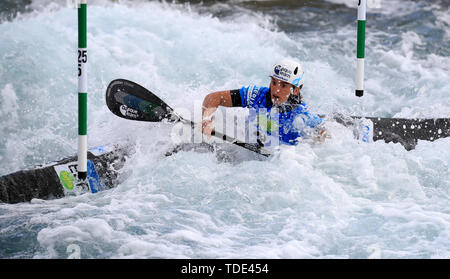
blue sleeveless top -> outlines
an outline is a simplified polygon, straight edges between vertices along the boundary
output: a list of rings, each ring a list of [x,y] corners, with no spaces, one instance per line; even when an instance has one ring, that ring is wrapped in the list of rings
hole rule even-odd
[[[310,113],[308,108],[305,103],[294,105],[288,110],[279,109],[275,112],[278,114],[271,113],[274,108],[270,96],[270,90],[266,87],[249,86],[247,87],[243,87],[239,90],[240,98],[241,96],[242,107],[252,108],[250,115],[249,120],[254,121],[257,117],[258,119],[257,127],[260,131],[262,126],[267,129],[266,133],[269,135],[276,133],[279,135],[280,142],[290,145],[294,145],[298,143],[298,138],[304,136],[307,127],[314,128],[323,122],[323,119]],[[279,121],[275,121],[277,117]]]

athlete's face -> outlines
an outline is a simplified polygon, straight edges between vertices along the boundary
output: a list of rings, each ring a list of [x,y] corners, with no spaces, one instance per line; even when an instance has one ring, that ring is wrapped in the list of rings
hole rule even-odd
[[[292,85],[286,82],[273,78],[271,78],[270,88],[271,96],[272,101],[274,105],[278,105],[282,104],[288,100],[289,96],[291,93],[296,94],[298,94],[299,89],[297,88],[294,89]]]

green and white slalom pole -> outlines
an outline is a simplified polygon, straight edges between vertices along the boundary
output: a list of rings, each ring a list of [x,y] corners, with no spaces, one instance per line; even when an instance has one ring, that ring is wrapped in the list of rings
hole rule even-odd
[[[356,79],[356,86],[355,95],[362,98],[364,91],[364,68],[365,46],[365,36],[366,14],[366,0],[358,0],[357,24],[357,56]]]
[[[78,115],[78,164],[77,168],[78,174],[78,179],[83,180],[87,179],[87,0],[79,0],[78,7]]]

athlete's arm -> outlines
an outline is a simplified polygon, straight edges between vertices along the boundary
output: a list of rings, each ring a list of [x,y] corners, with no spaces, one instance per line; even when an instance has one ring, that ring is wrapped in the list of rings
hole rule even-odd
[[[206,118],[213,114],[219,106],[232,107],[232,103],[231,94],[229,90],[227,91],[220,91],[211,93],[207,95],[204,99],[202,107],[202,114],[203,118]]]
[[[324,142],[326,138],[327,139],[331,138],[331,135],[326,128],[325,125],[324,121],[319,116],[306,112],[303,117],[299,119],[304,121],[306,122],[294,122],[294,124],[301,125],[298,127],[302,127],[302,124],[304,123],[311,128],[313,128],[312,134],[311,135],[315,141],[320,142]]]
[[[240,106],[240,101],[241,103],[240,97],[239,90],[228,90],[226,91],[220,91],[211,93],[207,95],[204,99],[202,106],[202,132],[209,138],[213,129],[214,129],[212,116],[219,106],[230,107],[236,106]]]
[[[315,130],[316,134],[316,140],[319,142],[324,142],[328,137],[328,139],[331,138],[331,135],[323,125],[319,125]]]

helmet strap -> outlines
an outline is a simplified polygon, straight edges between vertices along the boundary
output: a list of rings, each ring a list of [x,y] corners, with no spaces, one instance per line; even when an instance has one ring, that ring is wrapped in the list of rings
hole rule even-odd
[[[302,102],[302,97],[300,92],[299,90],[298,94],[294,94],[294,92],[297,87],[293,86],[291,88],[291,94],[290,94],[288,99],[288,103],[293,104],[301,104]],[[302,84],[299,88],[301,91],[301,89],[303,86]]]
[[[302,103],[302,97],[300,93],[295,95],[294,94],[290,94],[288,99],[287,101],[288,103],[297,105]]]

